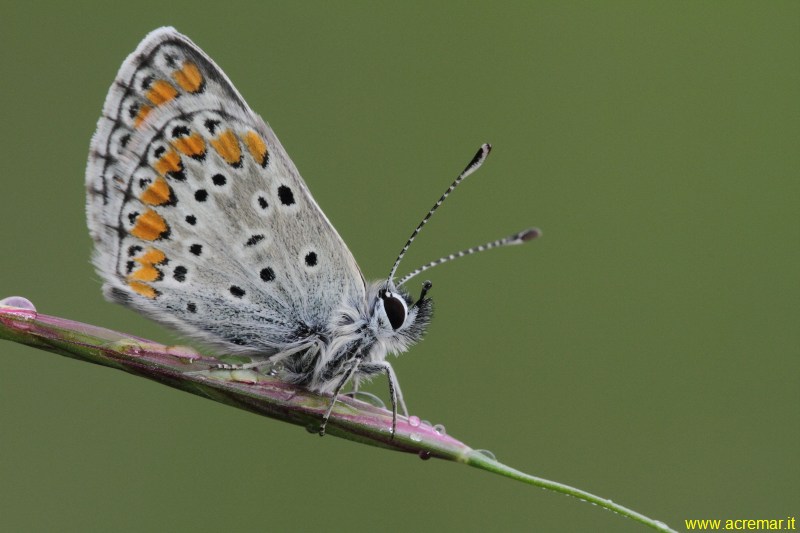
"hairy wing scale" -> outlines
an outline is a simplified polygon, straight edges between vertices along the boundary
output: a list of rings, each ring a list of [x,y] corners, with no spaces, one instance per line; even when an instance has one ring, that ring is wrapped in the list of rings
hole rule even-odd
[[[221,70],[187,38],[168,27],[149,34],[124,64],[111,88],[92,143],[87,172],[87,216],[95,247],[94,264],[105,282],[104,289],[108,298],[139,310],[198,339],[232,353],[271,355],[328,329],[335,310],[344,304],[365,306],[365,283],[353,256],[311,196],[299,174],[271,129],[251,110]]]

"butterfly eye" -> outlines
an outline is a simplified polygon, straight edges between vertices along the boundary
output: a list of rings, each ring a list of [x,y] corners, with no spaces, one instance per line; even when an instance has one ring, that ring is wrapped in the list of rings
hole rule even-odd
[[[383,290],[379,295],[383,302],[385,312],[393,329],[396,330],[402,326],[405,321],[407,313],[407,306],[405,301],[400,296],[393,293],[391,291]]]

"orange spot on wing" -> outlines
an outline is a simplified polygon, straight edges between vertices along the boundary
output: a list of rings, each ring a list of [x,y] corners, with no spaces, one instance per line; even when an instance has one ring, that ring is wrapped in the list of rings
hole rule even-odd
[[[251,155],[258,164],[262,166],[266,166],[268,155],[268,150],[265,141],[255,132],[251,130],[247,132],[244,138],[244,141]]]
[[[166,255],[161,251],[155,248],[150,247],[144,254],[134,259],[140,266],[126,278],[129,280],[138,281],[158,281],[163,277],[162,272],[154,266],[166,261]]]
[[[204,83],[204,79],[198,67],[192,62],[186,61],[180,70],[175,71],[172,75],[175,80],[182,89],[190,93],[194,93],[202,90]]]
[[[179,172],[183,170],[181,162],[180,156],[175,150],[169,150],[166,154],[153,165],[153,167],[157,172],[163,176],[171,172]]]
[[[135,258],[136,261],[142,264],[149,264],[153,265],[162,263],[166,261],[166,255],[161,251],[155,248],[150,247],[142,256]]]
[[[152,110],[153,108],[143,103],[139,108],[137,115],[134,120],[134,127],[138,128],[141,125]]]
[[[154,281],[159,280],[162,276],[161,272],[152,265],[147,264],[142,266],[128,276],[129,281],[130,280],[146,281],[150,282]]]
[[[195,157],[203,155],[206,150],[206,146],[202,136],[197,133],[194,133],[190,136],[180,137],[172,142],[173,146],[179,151],[185,155]]]
[[[144,240],[153,241],[163,236],[169,229],[164,219],[157,213],[151,209],[138,216],[130,234],[136,237]]]
[[[163,80],[158,80],[153,82],[150,89],[146,94],[146,98],[151,101],[154,105],[158,106],[174,99],[178,95],[178,91],[169,83]]]
[[[217,138],[209,142],[219,154],[228,164],[235,165],[240,164],[242,156],[238,141],[232,130],[228,129]]]
[[[159,177],[139,196],[140,200],[146,204],[153,205],[162,205],[168,203],[172,198],[172,190],[163,177]]]
[[[159,292],[157,291],[145,283],[138,281],[130,281],[128,284],[131,289],[138,294],[151,299],[155,299]]]

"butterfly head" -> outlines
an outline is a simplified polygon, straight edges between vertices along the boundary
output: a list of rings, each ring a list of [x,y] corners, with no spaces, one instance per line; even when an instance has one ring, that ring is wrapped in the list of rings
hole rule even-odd
[[[370,322],[376,338],[390,346],[390,351],[403,351],[413,344],[421,339],[430,321],[432,315],[433,301],[426,296],[432,284],[428,281],[424,283],[419,298],[415,300],[405,289],[396,287],[393,283],[384,281],[377,284],[373,288],[371,301],[372,305]]]

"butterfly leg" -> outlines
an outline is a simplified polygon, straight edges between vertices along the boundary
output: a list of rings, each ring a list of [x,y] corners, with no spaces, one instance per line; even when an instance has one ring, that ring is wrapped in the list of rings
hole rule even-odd
[[[214,365],[214,369],[229,370],[257,370],[272,375],[279,366],[283,360],[303,349],[298,347],[275,354],[264,359],[252,360],[248,363],[235,364],[219,363]],[[313,358],[319,352],[319,346],[315,344],[307,349],[307,356]]]
[[[405,417],[408,418],[408,411],[395,373],[390,363],[386,361],[380,362],[374,362],[367,365],[362,365],[362,370],[368,373],[375,373],[382,372],[386,373],[389,386],[390,396],[392,407],[392,439],[396,432],[397,414],[399,405]]]
[[[223,363],[214,364],[214,369],[225,370],[261,370],[265,368],[273,367],[275,365],[274,361],[265,360],[261,361],[255,361],[248,363],[235,364]]]
[[[352,390],[349,394],[354,398],[356,398],[358,394],[360,385],[360,380],[357,375],[353,380]]]
[[[329,406],[323,417],[322,423],[319,429],[319,435],[324,437],[327,423],[340,392],[344,386],[352,377],[358,368],[361,361],[361,357],[356,357],[351,360],[351,366],[343,376],[337,385],[333,393],[330,405]]]
[[[352,380],[352,389],[343,395],[355,399],[359,399],[378,407],[385,408],[384,402],[377,396],[368,392],[360,390],[361,378],[357,373]],[[359,370],[363,370],[364,364],[359,366]]]

